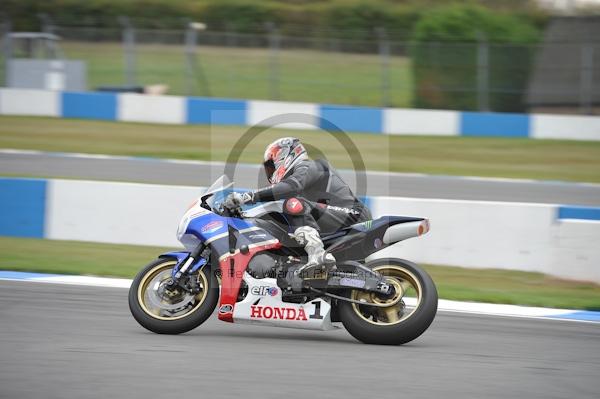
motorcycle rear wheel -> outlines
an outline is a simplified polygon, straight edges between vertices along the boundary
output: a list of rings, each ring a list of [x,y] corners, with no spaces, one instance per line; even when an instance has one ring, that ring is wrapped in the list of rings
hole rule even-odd
[[[350,290],[349,297],[366,303],[375,303],[380,305],[391,304],[387,307],[375,307],[340,301],[338,306],[340,319],[349,333],[361,342],[369,344],[394,345],[399,345],[412,341],[421,335],[430,325],[435,317],[437,310],[438,297],[437,290],[430,276],[416,264],[405,260],[397,259],[378,259],[365,264],[369,268],[380,273],[386,277],[387,282],[395,287],[395,295],[388,298],[358,290]]]
[[[199,326],[212,314],[217,304],[219,296],[218,283],[216,276],[207,269],[200,270],[195,277],[201,290],[195,296],[179,288],[171,291],[166,288],[165,283],[171,276],[171,272],[177,261],[172,258],[159,258],[149,264],[140,271],[134,279],[129,291],[129,307],[133,316],[140,325],[153,332],[160,334],[178,334],[187,332]]]

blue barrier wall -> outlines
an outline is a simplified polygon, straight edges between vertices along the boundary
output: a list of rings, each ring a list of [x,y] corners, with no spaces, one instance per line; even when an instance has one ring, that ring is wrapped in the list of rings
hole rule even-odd
[[[459,128],[461,136],[477,136],[500,137],[529,137],[530,123],[530,119],[528,115],[520,114],[510,114],[467,112],[461,112],[460,128]]]
[[[62,95],[62,117],[69,118],[100,119],[99,120],[117,120],[117,95],[110,93],[84,93],[64,92]]]
[[[230,125],[246,125],[247,101],[240,100],[218,99],[214,99],[191,97],[187,99],[187,113],[186,120],[188,124],[207,124]]]
[[[274,109],[285,109],[285,113],[309,114],[321,123],[317,126],[286,126],[292,128],[327,129],[329,123],[347,132],[386,134],[406,134],[458,136],[508,137],[546,139],[600,140],[600,116],[591,116],[491,113],[383,108],[249,100],[193,97],[155,96],[129,93],[125,94],[92,92],[79,93],[69,92],[59,93],[40,90],[25,90],[0,88],[0,114],[11,115],[33,115],[106,120],[117,120],[156,123],[176,123],[250,126],[264,117],[252,118],[251,114],[273,116]],[[170,105],[162,108],[161,103]]]
[[[401,256],[423,263],[456,265],[466,267],[491,267],[544,272],[563,277],[600,282],[600,249],[597,244],[600,233],[600,208],[563,206],[548,204],[523,204],[452,200],[445,201],[409,198],[373,197],[366,200],[375,217],[398,214],[423,216],[431,219],[432,230],[425,240],[410,240],[402,244]],[[10,236],[173,247],[178,245],[173,229],[191,198],[197,196],[201,190],[195,187],[167,186],[52,179],[45,180],[0,178],[0,235]],[[528,216],[507,224],[505,219],[516,213]],[[456,235],[456,226],[466,221],[463,234]],[[145,209],[162,209],[149,218]],[[148,208],[140,209],[139,204],[142,200]],[[448,237],[452,237],[452,246],[448,248]],[[475,211],[477,218],[468,218]]]
[[[6,178],[0,178],[0,236],[8,236],[45,238],[47,198],[47,186],[53,181],[41,179]],[[596,207],[561,205],[556,205],[556,220],[564,219],[594,221],[600,221],[600,208]],[[361,200],[370,208],[378,197],[362,197]]]
[[[568,206],[564,205],[559,207],[558,212],[558,219],[567,219],[590,220],[596,220],[600,221],[600,208],[595,207],[575,206]]]
[[[46,180],[34,179],[20,179],[0,178],[0,235],[21,237],[44,238],[46,198]]]
[[[326,121],[332,123],[344,131],[352,132],[375,133],[382,133],[382,128],[383,110],[378,108],[356,107],[328,105],[320,105],[319,112],[321,118]],[[321,119],[320,128],[327,128]]]

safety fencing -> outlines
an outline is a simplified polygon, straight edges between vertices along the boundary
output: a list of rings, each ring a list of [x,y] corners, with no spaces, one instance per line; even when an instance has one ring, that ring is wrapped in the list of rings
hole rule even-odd
[[[514,33],[522,39],[503,41],[493,33],[488,39],[482,30],[477,39],[447,32],[433,40],[419,40],[407,31],[396,30],[407,22],[403,18],[393,30],[377,27],[341,32],[331,26],[324,30],[302,25],[282,26],[280,22],[253,21],[253,29],[245,22],[241,32],[228,22],[204,21],[208,24],[179,20],[166,29],[146,29],[138,16],[118,18],[120,28],[105,20],[95,27],[92,20],[78,21],[88,26],[72,26],[72,21],[56,25],[47,14],[38,14],[41,33],[55,35],[34,45],[19,32],[11,32],[10,20],[0,21],[0,36],[6,32],[0,54],[0,80],[8,87],[77,90],[116,88],[140,91],[144,85],[159,85],[170,94],[177,95],[295,101],[389,107],[439,108],[472,111],[523,112],[528,109],[549,112],[553,109],[565,109],[583,114],[597,113],[600,96],[597,73],[599,66],[600,43],[594,39],[593,18],[559,18],[551,21],[540,44],[526,32]],[[53,78],[45,83],[37,79],[48,69]],[[156,19],[145,26],[156,26]],[[13,21],[22,26],[23,19]]]
[[[151,123],[232,125],[253,126],[257,125],[274,126],[296,129],[340,129],[347,132],[354,132],[393,135],[481,136],[486,137],[514,137],[544,139],[587,140],[600,140],[600,117],[540,114],[521,114],[387,108],[379,108],[271,101],[149,95],[129,93],[81,92],[66,92],[2,88],[0,92],[0,115],[24,115]]]
[[[380,252],[381,257],[392,251],[394,255],[424,263],[480,268],[494,268],[541,272],[563,278],[600,282],[600,208],[544,204],[384,197],[372,197],[368,200],[375,217],[386,215],[401,215],[427,217],[431,224],[431,230],[427,235],[402,242]],[[0,178],[0,236],[10,236],[125,244],[151,245],[179,247],[175,234],[178,222],[190,202],[202,192],[201,188],[191,187],[108,182],[49,179]]]

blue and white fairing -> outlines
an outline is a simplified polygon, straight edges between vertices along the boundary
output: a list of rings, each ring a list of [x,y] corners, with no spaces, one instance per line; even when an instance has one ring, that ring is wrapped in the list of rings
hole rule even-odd
[[[242,231],[260,229],[249,222],[241,219],[220,216],[208,210],[201,207],[198,200],[198,204],[193,205],[188,211],[182,220],[178,229],[177,237],[187,250],[191,251],[201,242],[208,244],[217,240],[228,236],[229,232],[228,226],[232,226],[235,230]]]
[[[182,218],[177,231],[177,238],[183,244],[187,251],[193,251],[201,242],[207,245],[211,244],[216,251],[219,257],[229,250],[228,240],[220,240],[228,238],[230,228],[238,232],[238,247],[245,244],[250,245],[275,239],[272,235],[254,224],[249,220],[221,216],[201,206],[203,198],[209,207],[213,209],[231,190],[233,183],[229,183],[226,176],[222,176],[199,198],[192,203]]]

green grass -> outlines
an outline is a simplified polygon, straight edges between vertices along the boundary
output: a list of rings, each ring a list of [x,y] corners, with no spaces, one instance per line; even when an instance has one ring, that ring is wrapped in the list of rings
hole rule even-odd
[[[441,298],[465,301],[496,303],[549,307],[600,310],[600,285],[588,282],[581,282],[558,279],[541,273],[494,269],[477,269],[454,267],[425,265],[425,269],[430,273],[438,288]]]
[[[600,142],[592,142],[503,138],[397,136],[379,136],[367,134],[351,134],[350,137],[359,149],[368,170],[439,174],[595,182],[600,182]],[[2,116],[0,120],[0,148],[26,149],[47,151],[92,153],[220,161],[226,160],[236,141],[246,132],[247,128],[236,126],[178,126],[47,118],[17,117]],[[352,160],[336,140],[323,132],[279,129],[270,129],[258,137],[243,151],[240,161],[248,163],[260,163],[265,146],[277,137],[292,135],[299,137],[306,143],[320,150],[339,168],[352,168]]]
[[[594,309],[600,310],[600,286],[595,284],[560,280],[536,273],[501,270],[470,269],[440,266],[425,266],[436,283],[441,298],[448,299],[567,308]],[[148,263],[161,253],[170,250],[166,248],[106,244],[0,237],[0,269],[67,274],[80,274],[106,276],[133,277],[142,266]]]
[[[280,50],[278,58],[278,80],[279,100],[308,101],[312,102],[369,105],[381,105],[381,61],[379,55],[328,52],[312,50],[295,49],[291,50]],[[268,49],[201,46],[198,50],[198,60],[209,84],[210,94],[217,97],[272,99],[270,70],[271,54]],[[195,88],[186,82],[186,65],[184,61],[184,47],[177,45],[141,44],[136,46],[137,84],[145,85],[156,84],[167,84],[170,88],[169,93],[181,95],[204,95],[201,87]],[[120,85],[125,84],[123,50],[120,43],[96,43],[67,41],[60,44],[69,59],[80,59],[87,62],[88,76],[88,87],[92,89],[104,85]],[[412,105],[412,80],[409,60],[405,57],[394,56],[390,58],[391,105],[404,107]]]
[[[143,246],[105,244],[69,241],[57,241],[7,237],[0,237],[0,269],[77,275],[78,274],[105,276],[126,277],[131,278],[146,264],[156,258],[160,254],[174,249]]]

